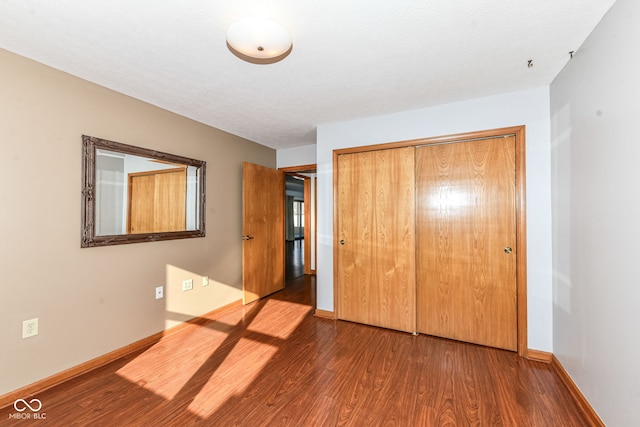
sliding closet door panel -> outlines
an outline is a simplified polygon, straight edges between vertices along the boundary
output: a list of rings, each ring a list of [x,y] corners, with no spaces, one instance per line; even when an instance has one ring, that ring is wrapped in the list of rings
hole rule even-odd
[[[516,351],[517,341],[515,168],[515,137],[501,137],[493,139],[418,147],[416,151],[417,267],[417,330],[423,333]]]
[[[338,208],[337,315],[341,319],[410,332],[415,332],[415,210],[414,147],[338,155]]]

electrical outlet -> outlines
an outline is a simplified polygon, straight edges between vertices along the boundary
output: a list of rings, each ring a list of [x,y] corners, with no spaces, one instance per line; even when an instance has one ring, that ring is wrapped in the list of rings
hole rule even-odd
[[[155,298],[158,299],[162,299],[163,297],[163,286],[159,286],[155,288]]]
[[[188,291],[193,289],[193,279],[187,279],[189,280],[184,280],[182,283],[182,290],[184,291]]]
[[[23,339],[34,336],[38,335],[38,324],[39,319],[38,318],[34,318],[32,319],[26,320],[22,322],[22,337]]]
[[[203,276],[202,279],[202,286],[205,287],[209,285],[209,280],[208,276]]]

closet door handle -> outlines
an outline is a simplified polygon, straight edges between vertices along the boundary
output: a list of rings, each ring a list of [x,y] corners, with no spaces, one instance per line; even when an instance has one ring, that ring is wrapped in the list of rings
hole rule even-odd
[[[254,239],[254,237],[250,235],[246,235],[248,236],[241,236],[241,239],[244,240],[250,240]]]
[[[344,239],[343,239],[339,241],[340,245],[345,245],[345,243],[346,243]]]
[[[507,247],[504,248],[504,252],[508,254],[511,254],[512,252],[512,248],[507,246]]]

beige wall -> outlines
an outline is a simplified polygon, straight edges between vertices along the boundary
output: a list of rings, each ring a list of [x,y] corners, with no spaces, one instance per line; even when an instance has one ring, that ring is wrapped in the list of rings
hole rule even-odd
[[[0,395],[9,392],[158,332],[181,321],[210,311],[241,298],[241,165],[244,160],[272,167],[276,167],[276,152],[271,149],[190,120],[7,52],[0,49],[0,143],[2,164],[0,168]],[[80,249],[80,200],[81,134],[89,135],[207,161],[207,238]],[[21,339],[21,321],[38,316],[40,332],[36,337]],[[194,291],[182,292],[179,283],[186,278],[194,278]],[[165,284],[165,299],[155,300],[154,289]],[[200,277],[210,276],[210,287],[202,288]]]

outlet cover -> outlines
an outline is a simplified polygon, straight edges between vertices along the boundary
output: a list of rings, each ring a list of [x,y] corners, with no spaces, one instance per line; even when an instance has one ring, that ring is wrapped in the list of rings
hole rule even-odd
[[[203,276],[202,279],[202,286],[205,287],[209,285],[209,280],[208,276]]]
[[[184,291],[188,291],[193,289],[193,279],[187,279],[189,280],[184,280],[182,283],[182,290]]]
[[[22,322],[22,337],[23,339],[34,336],[38,335],[38,326],[39,320],[38,318],[34,318],[32,319],[26,320]]]
[[[162,299],[163,297],[163,286],[159,286],[155,288],[155,298],[158,299]]]

